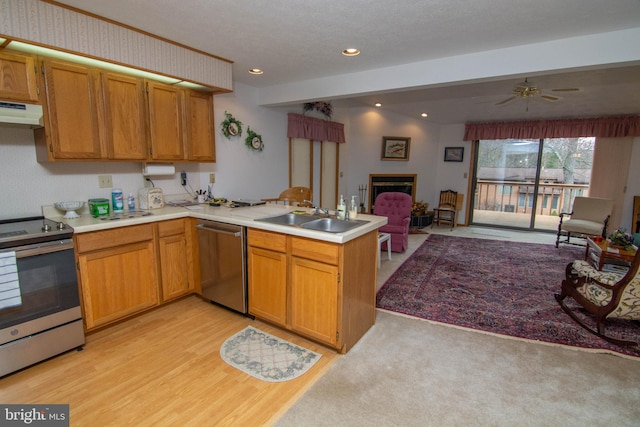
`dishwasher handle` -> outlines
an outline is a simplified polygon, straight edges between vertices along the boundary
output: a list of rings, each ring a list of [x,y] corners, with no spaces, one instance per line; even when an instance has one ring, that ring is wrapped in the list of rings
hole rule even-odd
[[[220,233],[225,234],[231,235],[237,237],[241,237],[243,232],[239,231],[235,232],[222,229],[209,226],[205,224],[198,224],[197,223],[196,228],[210,232]]]

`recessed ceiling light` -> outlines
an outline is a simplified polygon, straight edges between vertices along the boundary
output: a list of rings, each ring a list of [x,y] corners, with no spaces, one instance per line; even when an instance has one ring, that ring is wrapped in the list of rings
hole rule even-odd
[[[382,104],[378,102],[378,103],[373,104],[377,107],[381,107],[382,105]]]
[[[429,116],[428,115],[427,113],[421,113],[421,117],[425,118]]]
[[[261,69],[257,68],[253,68],[249,70],[249,73],[255,75],[259,75],[263,74],[264,71]]]
[[[355,56],[360,54],[360,50],[355,48],[347,48],[342,51],[342,54],[346,56]]]

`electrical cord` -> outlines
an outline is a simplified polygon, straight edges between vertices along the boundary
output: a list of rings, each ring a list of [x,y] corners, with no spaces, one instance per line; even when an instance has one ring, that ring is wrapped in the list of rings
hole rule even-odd
[[[194,198],[194,199],[197,198],[197,195],[195,191],[191,186],[187,176],[187,178],[185,180],[186,184],[183,184],[182,186],[188,195]],[[188,189],[187,190],[187,185],[190,188]]]

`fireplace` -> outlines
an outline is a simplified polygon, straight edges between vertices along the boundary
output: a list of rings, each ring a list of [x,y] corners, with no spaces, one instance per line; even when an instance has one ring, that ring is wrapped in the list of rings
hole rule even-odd
[[[410,195],[415,202],[415,192],[417,175],[415,174],[406,175],[396,174],[369,174],[369,183],[370,193],[369,202],[370,212],[374,214],[374,202],[378,194],[385,192],[401,192]]]

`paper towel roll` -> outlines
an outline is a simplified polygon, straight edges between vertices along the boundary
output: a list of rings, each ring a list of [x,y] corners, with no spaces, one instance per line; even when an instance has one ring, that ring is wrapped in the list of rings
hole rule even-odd
[[[144,166],[142,172],[143,176],[156,176],[171,175],[175,174],[175,169],[174,165],[156,164],[157,165],[150,164]]]

